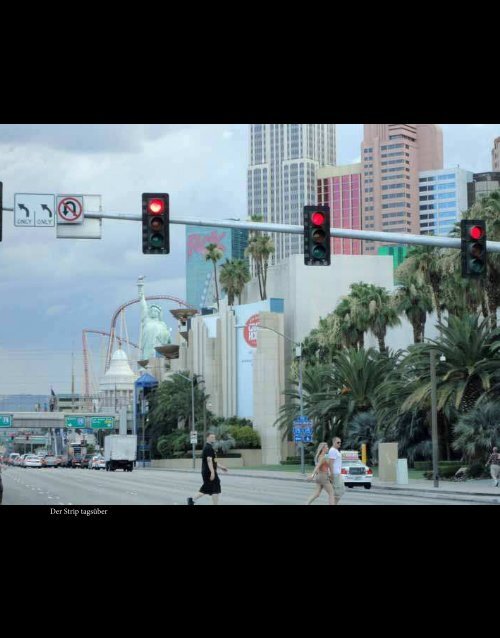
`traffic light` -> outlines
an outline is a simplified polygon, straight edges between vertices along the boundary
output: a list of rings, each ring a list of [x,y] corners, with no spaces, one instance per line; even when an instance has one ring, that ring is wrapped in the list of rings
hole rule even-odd
[[[487,271],[486,232],[486,222],[483,220],[473,220],[465,219],[461,221],[461,253],[462,277],[467,278],[480,278],[485,276]]]
[[[331,248],[330,231],[330,211],[329,206],[324,205],[318,206],[312,206],[308,205],[304,207],[304,261],[305,265],[311,265],[326,266],[330,265]]]
[[[169,195],[165,193],[142,193],[142,230],[143,254],[169,254]]]

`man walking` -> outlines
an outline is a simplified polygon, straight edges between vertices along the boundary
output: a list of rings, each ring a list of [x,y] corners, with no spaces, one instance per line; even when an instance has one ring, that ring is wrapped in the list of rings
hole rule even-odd
[[[216,440],[216,435],[212,433],[208,435],[202,454],[202,474],[203,484],[198,493],[195,497],[187,497],[187,505],[194,505],[194,502],[205,495],[212,495],[213,505],[218,505],[219,494],[221,493],[221,486],[217,471],[219,466],[225,473],[228,469],[219,462],[218,463],[216,452],[214,448],[214,444]]]
[[[342,459],[340,451],[341,441],[340,437],[334,437],[331,447],[328,454],[328,458],[330,467],[330,472],[335,498],[335,505],[339,505],[338,504],[345,491],[344,485],[341,473],[342,465]]]
[[[497,451],[497,447],[493,447],[492,452],[486,464],[486,465],[490,465],[490,471],[493,482],[493,486],[496,487],[498,486],[500,475],[500,455]]]

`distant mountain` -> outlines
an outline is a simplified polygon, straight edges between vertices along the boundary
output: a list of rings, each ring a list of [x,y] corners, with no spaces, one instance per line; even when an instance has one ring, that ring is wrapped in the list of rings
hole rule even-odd
[[[38,395],[21,394],[17,395],[6,395],[0,396],[0,412],[18,412],[43,411],[49,408],[49,403],[50,395]]]

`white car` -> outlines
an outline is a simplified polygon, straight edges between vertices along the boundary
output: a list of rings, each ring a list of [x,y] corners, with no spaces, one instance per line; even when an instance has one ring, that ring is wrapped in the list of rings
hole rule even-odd
[[[366,489],[370,489],[372,485],[373,474],[372,470],[359,459],[359,453],[356,451],[342,451],[342,467],[341,472],[345,487],[352,488],[357,485],[361,485]]]
[[[106,464],[104,458],[101,456],[94,456],[89,464],[89,469],[93,469],[97,470],[102,469],[106,469]]]
[[[23,466],[26,467],[32,467],[39,468],[43,467],[42,460],[39,456],[33,455],[27,455],[24,460],[23,462]]]

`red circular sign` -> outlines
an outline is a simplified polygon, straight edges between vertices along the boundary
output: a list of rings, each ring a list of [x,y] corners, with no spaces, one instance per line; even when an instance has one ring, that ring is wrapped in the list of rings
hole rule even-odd
[[[83,207],[81,202],[77,199],[72,197],[65,197],[58,202],[57,210],[60,218],[68,222],[73,222],[77,220],[81,217],[83,211]]]
[[[473,239],[476,240],[480,239],[483,235],[483,231],[482,227],[478,226],[473,226],[470,230],[470,234]]]
[[[245,341],[250,347],[257,348],[257,327],[260,323],[260,319],[258,314],[254,314],[246,321],[244,331],[243,330]]]

